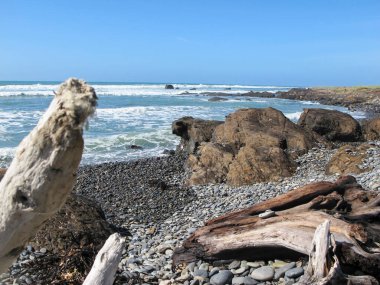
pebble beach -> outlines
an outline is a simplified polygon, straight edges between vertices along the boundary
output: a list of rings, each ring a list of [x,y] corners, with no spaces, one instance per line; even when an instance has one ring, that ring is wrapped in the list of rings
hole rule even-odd
[[[127,245],[120,263],[115,284],[159,284],[163,285],[176,284],[294,284],[303,273],[307,263],[307,257],[296,260],[272,260],[266,261],[251,259],[253,260],[221,260],[209,263],[202,260],[188,264],[185,268],[172,269],[172,257],[174,249],[180,246],[185,239],[208,220],[228,212],[244,208],[292,190],[309,183],[319,181],[335,181],[339,175],[326,176],[325,171],[328,162],[337,149],[338,145],[332,148],[316,147],[297,159],[298,167],[294,175],[277,182],[260,183],[239,187],[234,187],[223,184],[214,184],[190,187],[186,185],[187,170],[184,164],[186,156],[182,154],[171,154],[161,157],[145,159],[122,163],[111,163],[82,167],[78,173],[78,181],[74,191],[95,200],[100,204],[109,222],[129,231],[127,235]],[[38,264],[38,260],[49,254],[45,248],[34,248],[27,246],[9,272],[1,275],[0,284],[44,284],[42,276],[33,274],[33,265]],[[380,191],[380,141],[371,141],[367,152],[368,156],[360,167],[371,171],[354,175],[358,183],[368,190]]]

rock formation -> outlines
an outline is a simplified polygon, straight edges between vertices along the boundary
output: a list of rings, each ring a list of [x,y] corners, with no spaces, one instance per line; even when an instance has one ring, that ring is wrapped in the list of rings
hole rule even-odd
[[[366,168],[361,168],[360,166],[368,156],[367,151],[371,146],[367,144],[363,144],[359,146],[344,145],[338,149],[329,162],[326,169],[326,174],[330,175],[333,174],[347,175],[348,174],[357,174],[371,170]]]
[[[165,89],[174,89],[174,86],[171,84],[166,84],[165,87]]]
[[[271,108],[263,109],[241,109],[227,116],[225,123],[218,125],[212,135],[211,140],[204,140],[204,143],[200,144],[198,150],[189,156],[188,164],[192,171],[190,179],[190,184],[201,184],[226,182],[233,185],[240,185],[274,180],[291,175],[297,166],[294,160],[298,155],[305,153],[314,146],[316,137],[290,121],[279,111]],[[185,140],[189,138],[185,136],[181,137]]]
[[[173,134],[180,136],[182,138],[179,147],[181,149],[183,149],[189,153],[194,153],[202,142],[209,142],[216,127],[224,122],[218,121],[212,121],[208,120],[196,119],[192,117],[184,117],[177,120],[172,123],[172,130]]]
[[[359,123],[353,118],[349,115],[336,110],[316,109],[304,109],[304,111],[301,115],[298,124],[306,129],[313,131],[324,137],[328,140],[333,141],[344,141],[342,142],[356,141],[360,140],[361,136],[361,128]]]
[[[316,101],[328,105],[341,105],[353,109],[369,110],[378,113],[380,112],[380,88],[376,86],[371,87],[343,87],[321,88],[293,88],[288,91],[281,91],[276,93],[277,97],[280,98],[297,100]]]
[[[212,98],[208,99],[208,101],[213,102],[217,102],[228,101],[228,100],[227,98],[219,97],[210,97]]]
[[[364,139],[369,140],[379,140],[380,138],[380,117],[376,118],[375,118],[368,121],[365,121],[362,127]]]

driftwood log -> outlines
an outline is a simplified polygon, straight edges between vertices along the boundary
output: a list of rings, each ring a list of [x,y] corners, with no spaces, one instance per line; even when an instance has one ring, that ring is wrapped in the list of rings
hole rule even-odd
[[[114,281],[116,272],[122,255],[123,250],[125,246],[125,239],[121,237],[118,233],[113,233],[107,240],[102,248],[98,253],[95,260],[93,265],[83,284],[84,285],[112,285]]]
[[[94,113],[97,99],[94,89],[82,81],[75,79],[69,79],[61,86],[47,111],[37,125],[28,136],[23,139],[16,152],[15,157],[0,183],[0,273],[5,271],[17,257],[28,239],[34,235],[43,223],[60,209],[74,185],[77,169],[80,162],[83,150],[83,127],[88,117]]]
[[[376,192],[364,190],[352,176],[346,176],[339,179],[334,183],[328,182],[319,182],[307,185],[277,197],[257,204],[249,208],[231,213],[209,221],[206,225],[195,232],[183,243],[183,247],[176,250],[173,256],[173,265],[175,266],[199,259],[210,260],[236,258],[254,260],[281,258],[295,258],[301,255],[308,256],[313,250],[313,238],[317,227],[325,221],[329,220],[331,236],[335,243],[335,255],[339,260],[342,270],[349,275],[359,270],[378,279],[380,279],[380,195]],[[267,218],[258,217],[267,210],[275,211],[274,215]]]

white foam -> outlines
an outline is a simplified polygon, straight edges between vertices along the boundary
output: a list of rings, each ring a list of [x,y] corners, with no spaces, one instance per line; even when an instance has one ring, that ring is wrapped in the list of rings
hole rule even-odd
[[[297,121],[300,117],[302,113],[303,112],[295,112],[293,113],[285,113],[284,115],[289,119],[293,121]]]
[[[251,90],[258,91],[263,91],[274,92],[280,90],[286,90],[291,87],[266,86],[246,85],[209,84],[173,84],[177,89],[165,89],[165,84],[95,84],[91,84],[95,89],[98,95],[129,96],[154,95],[183,95],[184,92],[188,92],[198,94],[205,92],[226,92],[234,94],[247,92]],[[31,84],[27,85],[17,84],[12,85],[0,85],[0,96],[50,96],[54,95],[54,91],[58,89],[59,85],[57,84]]]
[[[322,105],[318,102],[310,101],[300,101],[301,104],[310,105]]]
[[[9,166],[14,156],[16,151],[16,147],[13,148],[9,147],[3,147],[5,148],[0,148],[0,166],[1,168],[5,168]]]

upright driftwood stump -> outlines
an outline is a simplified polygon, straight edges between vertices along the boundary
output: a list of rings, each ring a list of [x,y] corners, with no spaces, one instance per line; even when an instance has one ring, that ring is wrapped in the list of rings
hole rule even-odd
[[[120,261],[125,244],[125,239],[121,237],[118,233],[113,233],[107,240],[102,248],[98,253],[94,262],[93,266],[91,270],[84,281],[83,285],[112,285],[114,281],[116,272]]]
[[[336,244],[336,255],[345,271],[352,274],[356,269],[380,279],[380,195],[376,192],[364,190],[351,175],[341,178],[334,183],[328,182],[321,182],[310,184],[277,197],[257,204],[247,209],[231,213],[212,220],[194,233],[183,243],[183,247],[176,250],[173,259],[175,265],[192,261],[198,259],[210,260],[236,258],[256,260],[265,259],[286,258],[309,254],[313,249],[313,239],[316,228],[326,220],[330,222],[330,230]],[[275,212],[274,216],[267,218],[260,218],[259,215],[270,209]]]
[[[61,86],[47,111],[34,129],[19,145],[15,157],[0,184],[0,272],[4,272],[16,258],[29,238],[33,236],[43,223],[61,208],[74,185],[77,170],[83,151],[83,141],[82,134],[84,125],[88,117],[94,113],[97,99],[94,89],[82,81],[75,79],[69,79]]]

